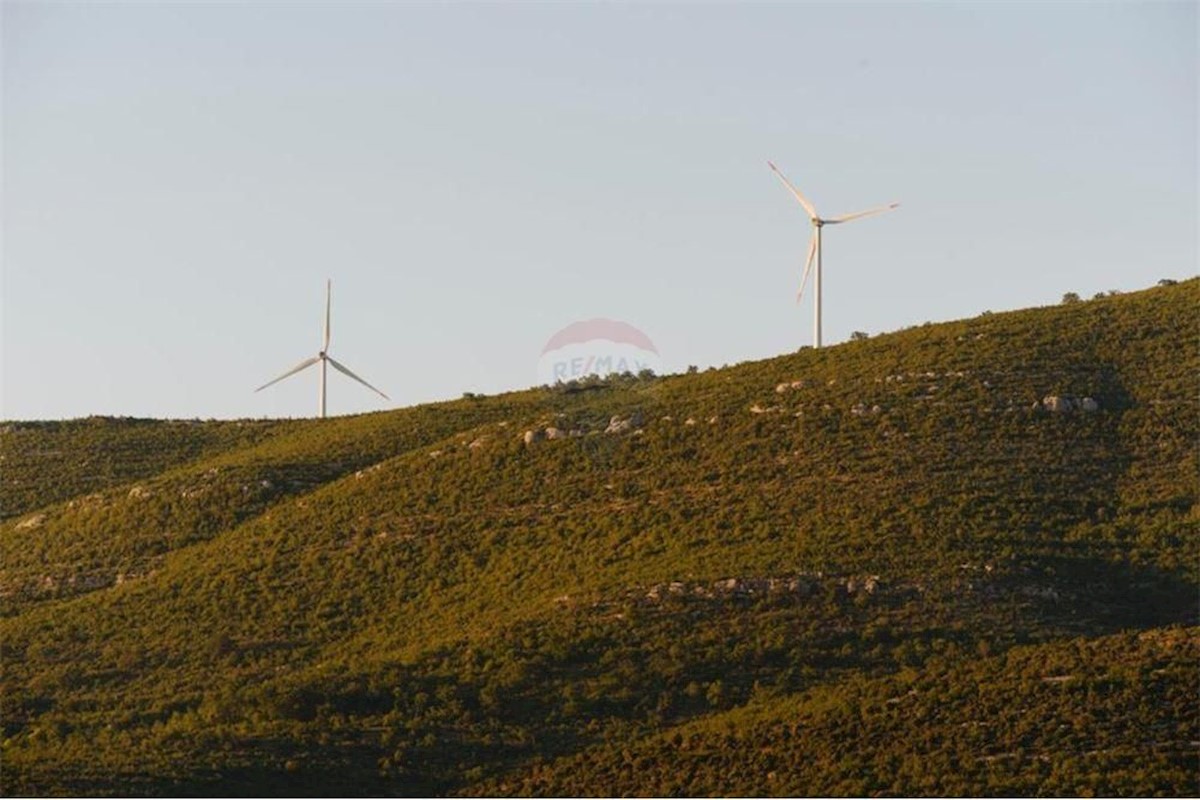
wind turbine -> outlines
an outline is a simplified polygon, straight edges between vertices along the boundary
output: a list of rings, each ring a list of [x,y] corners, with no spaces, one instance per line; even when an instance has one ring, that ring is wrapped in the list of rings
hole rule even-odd
[[[818,348],[822,347],[822,298],[821,289],[822,267],[822,229],[824,225],[838,224],[861,218],[878,214],[897,208],[900,203],[894,203],[864,211],[830,218],[821,218],[812,204],[796,189],[773,163],[768,161],[768,165],[786,187],[795,197],[806,211],[813,226],[813,235],[808,252],[806,264],[796,302],[800,302],[815,256],[816,262],[816,273],[814,281],[814,346]]]
[[[330,338],[330,320],[331,280],[327,280],[326,305],[322,348],[316,356],[307,359],[281,375],[256,389],[256,393],[319,362],[320,366],[319,401],[319,414],[321,418],[326,418],[326,392],[327,364],[332,365],[334,368],[388,400],[388,396],[355,374],[328,354]]]

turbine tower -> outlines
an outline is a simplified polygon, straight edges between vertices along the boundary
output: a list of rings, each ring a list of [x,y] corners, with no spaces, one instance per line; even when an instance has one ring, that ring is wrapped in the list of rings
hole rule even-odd
[[[814,346],[819,349],[822,345],[822,230],[825,225],[838,224],[888,211],[898,207],[900,203],[894,203],[860,212],[828,218],[820,217],[812,204],[796,189],[773,163],[768,161],[768,165],[786,187],[797,199],[808,215],[813,226],[813,234],[799,291],[797,295],[797,303],[800,302],[815,256],[816,264],[816,272],[814,282]]]
[[[328,354],[330,335],[331,280],[327,280],[326,304],[322,348],[316,356],[307,359],[281,375],[256,389],[256,393],[319,362],[320,366],[319,397],[319,417],[326,418],[326,398],[327,364],[380,395],[385,399],[390,400],[387,395],[355,374]]]

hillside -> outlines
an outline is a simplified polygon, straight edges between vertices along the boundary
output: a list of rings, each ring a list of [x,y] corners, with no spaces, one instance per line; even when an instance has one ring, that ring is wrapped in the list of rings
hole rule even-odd
[[[1200,772],[1197,659],[1200,569],[1196,312],[1200,279],[1126,295],[935,325],[698,374],[591,382],[322,421],[180,423],[130,419],[6,424],[0,437],[0,633],[4,740],[0,774],[5,794],[1194,794]],[[524,441],[549,427],[563,436]]]

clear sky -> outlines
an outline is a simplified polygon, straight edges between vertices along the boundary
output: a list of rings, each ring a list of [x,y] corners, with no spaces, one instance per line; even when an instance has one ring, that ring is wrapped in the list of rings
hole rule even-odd
[[[554,332],[574,321],[602,316],[631,323],[655,341],[667,372],[773,356],[811,342],[811,306],[794,303],[810,225],[764,164],[772,158],[825,215],[899,201],[898,211],[825,231],[825,342],[999,310],[1057,303],[1063,294],[1137,289],[1197,272],[1197,5],[1193,3],[707,3],[3,3],[3,360],[0,415],[10,420],[103,414],[186,418],[300,416],[316,413],[315,369],[254,395],[251,390],[319,349],[324,280],[333,278],[333,355],[402,405],[533,385],[541,348]],[[365,389],[331,372],[331,414],[390,407]]]

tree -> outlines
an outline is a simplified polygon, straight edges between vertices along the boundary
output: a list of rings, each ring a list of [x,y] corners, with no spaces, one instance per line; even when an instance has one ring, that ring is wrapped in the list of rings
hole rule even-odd
[[[1080,296],[1074,292],[1066,292],[1062,298],[1062,304],[1073,304],[1081,302]]]

